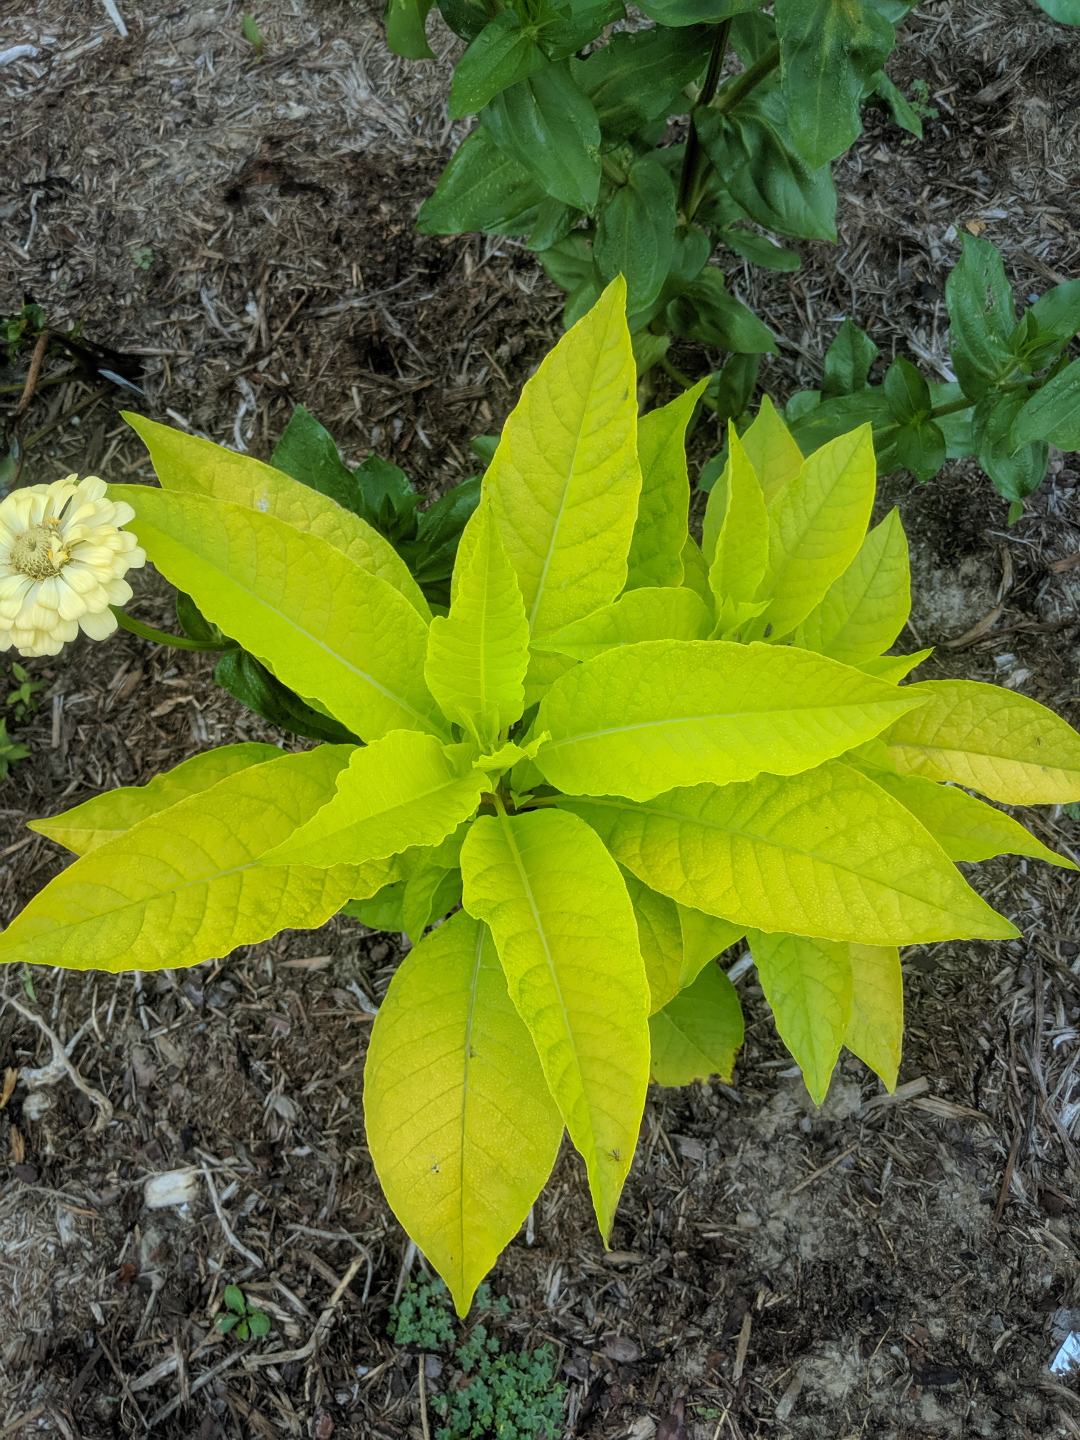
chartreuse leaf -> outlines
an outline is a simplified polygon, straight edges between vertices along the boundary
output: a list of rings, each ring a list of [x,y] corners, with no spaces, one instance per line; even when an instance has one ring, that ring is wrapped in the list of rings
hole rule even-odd
[[[764,578],[755,599],[769,601],[768,609],[746,629],[746,638],[760,638],[770,626],[773,641],[786,636],[809,614],[858,553],[870,518],[876,486],[876,463],[869,424],[838,438],[808,456],[797,479],[788,483],[776,494],[769,508],[770,530],[769,557]]]
[[[728,422],[729,461],[726,470],[726,502],[723,522],[720,528],[709,573],[709,583],[715,597],[722,627],[725,601],[736,605],[752,602],[763,579],[769,552],[769,519],[760,482],[733,424]]]
[[[708,381],[707,377],[665,406],[650,411],[638,420],[638,451],[642,480],[637,513],[628,558],[627,590],[660,586],[681,586],[684,578],[682,551],[687,538],[689,491],[685,441],[686,429]]]
[[[332,797],[337,774],[348,761],[352,747],[325,745],[314,750],[252,765],[146,819],[74,862],[42,890],[0,936],[0,960],[114,971],[182,967],[228,954],[236,945],[257,943],[285,928],[313,928],[322,924],[350,898],[373,894],[394,876],[392,862],[324,869],[259,863],[262,856],[302,824]]]
[[[314,698],[353,732],[368,742],[393,729],[410,728],[447,736],[447,727],[422,679],[428,627],[404,597],[384,581],[357,566],[325,540],[259,511],[194,495],[159,491],[143,486],[113,486],[111,496],[128,501],[137,512],[133,527],[155,566],[177,587],[192,596],[201,612],[271,668],[277,678],[306,698]]]
[[[451,747],[443,747],[435,737],[398,729],[367,746],[353,749],[348,768],[339,775],[336,794],[313,818],[265,856],[264,864],[352,865],[400,853],[411,847],[436,845],[472,814],[487,783],[484,774],[468,765],[461,766]]]
[[[899,683],[920,664],[933,654],[933,647],[928,647],[909,655],[882,655],[866,661],[858,667],[865,672],[893,683]]]
[[[433,864],[423,866],[405,880],[401,896],[401,929],[407,934],[414,945],[419,943],[427,926],[434,919],[440,918],[461,901],[462,889],[460,869],[448,870]]]
[[[548,639],[534,642],[534,648],[543,651],[548,650],[580,660],[590,659],[613,648],[653,639],[706,639],[713,624],[703,602],[694,592],[683,586],[675,587],[654,587],[629,590],[612,603],[573,623]]]
[[[1014,854],[1037,858],[1067,869],[1078,868],[1073,862],[1053,852],[1017,821],[952,785],[943,785],[921,775],[901,774],[860,762],[858,768],[914,814],[953,861],[980,862],[1001,854]]]
[[[535,728],[551,737],[538,751],[534,763],[551,784],[568,793],[623,794],[642,801],[673,786],[693,785],[705,780],[721,785],[749,778],[765,769],[775,774],[794,774],[844,752],[885,729],[890,717],[919,702],[912,694],[822,657],[795,649],[724,642],[661,640],[620,647],[574,668],[555,683],[541,704]]]
[[[600,834],[618,862],[682,904],[755,928],[875,944],[909,944],[947,938],[1012,938],[1019,932],[972,891],[935,841],[906,809],[850,767],[833,761],[794,777],[762,775],[752,782],[722,786],[701,785],[673,790],[641,805],[618,797],[560,797],[559,805],[586,819]]]
[[[365,1071],[364,1099],[366,1135],[377,1174],[394,1214],[449,1286],[460,1316],[467,1314],[476,1287],[518,1229],[553,1168],[563,1125],[547,1086],[532,1040],[509,997],[505,977],[487,927],[460,911],[412,949],[395,974],[372,1029]]]
[[[810,614],[797,626],[791,638],[794,645],[830,656],[851,665],[860,665],[875,658],[894,643],[907,620],[911,604],[908,546],[898,510],[894,508],[880,524],[868,533],[854,559]]]
[[[616,865],[596,835],[577,817],[549,809],[512,815],[481,816],[471,828],[461,851],[465,910],[491,926],[513,1002],[533,1037],[545,1076],[572,1139],[585,1161],[601,1234],[607,1244],[618,1198],[633,1157],[648,1079],[649,1045],[647,1022],[649,995],[632,905]]]
[[[318,490],[263,462],[125,411],[125,418],[147,446],[157,475],[165,490],[186,492],[248,507],[323,538],[361,567],[399,590],[426,621],[431,613],[420,588],[391,544],[363,519]]]
[[[746,929],[723,919],[683,905],[677,905],[683,939],[683,962],[680,978],[680,989],[689,985],[707,964],[743,937]]]
[[[926,704],[914,714],[901,718],[882,736],[899,771],[963,785],[1004,804],[1068,803],[1080,799],[1080,734],[1052,711],[1025,696],[997,686],[964,680],[918,682],[905,688],[904,693],[925,699]]]
[[[56,841],[78,855],[85,855],[99,846],[124,834],[140,821],[165,809],[194,794],[207,790],[229,776],[249,767],[281,758],[282,751],[274,745],[250,742],[219,748],[197,755],[139,787],[121,787],[95,797],[59,815],[28,822],[27,827]]]
[[[715,1072],[725,1082],[731,1082],[736,1057],[743,1043],[744,1027],[740,1003],[734,985],[716,965],[707,965],[695,980],[671,999],[664,1008],[650,1018],[651,1058],[651,1078],[661,1085],[678,1086],[706,1080]]]
[[[622,876],[633,907],[641,952],[650,991],[650,1016],[660,1010],[679,991],[683,962],[683,940],[678,905],[669,898],[653,890],[630,871],[623,869]]]
[[[468,729],[482,746],[493,746],[501,732],[521,716],[524,706],[524,679],[529,661],[529,628],[517,580],[502,543],[490,500],[484,499],[463,530],[453,575],[450,611],[448,617],[435,617],[430,625],[425,676],[428,687],[448,719]]]
[[[544,638],[616,598],[627,581],[627,559],[641,483],[636,434],[636,374],[625,316],[625,284],[616,279],[593,308],[559,341],[524,387],[522,397],[505,424],[495,457],[485,476],[485,490],[491,494],[504,546],[518,577],[532,634]],[[545,658],[550,679],[566,666]]]
[[[712,613],[713,599],[708,582],[708,566],[698,543],[688,535],[682,550],[684,571],[683,586],[698,595],[708,610]]]
[[[880,1077],[890,1093],[894,1092],[902,1051],[903,1021],[904,1015],[902,974],[897,947],[853,944],[849,947],[852,984],[851,1012],[843,1044]]]
[[[802,1071],[806,1086],[816,1105],[824,1103],[829,1082],[847,1032],[852,1011],[853,992],[852,969],[848,945],[791,934],[766,934],[751,930],[747,938],[765,996],[773,1012],[778,1033]]]
[[[741,438],[744,449],[757,474],[767,506],[783,487],[798,476],[803,464],[803,455],[774,406],[769,395],[764,395],[757,416]]]

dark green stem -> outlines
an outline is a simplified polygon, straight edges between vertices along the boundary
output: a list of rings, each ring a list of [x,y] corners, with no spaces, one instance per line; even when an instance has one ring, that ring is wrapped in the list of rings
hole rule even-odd
[[[694,120],[694,112],[691,112],[690,123],[681,175],[677,208],[690,221],[699,201],[698,192],[710,164],[698,137]],[[715,96],[727,51],[732,21],[728,19],[717,25],[704,84],[696,106],[707,106]]]
[[[716,100],[712,107],[722,113],[727,113],[740,103],[758,84],[776,69],[780,62],[780,45],[775,45],[741,75],[735,78],[732,82]]]
[[[118,606],[109,606],[121,627],[138,636],[162,645],[185,650],[219,652],[233,647],[228,643],[210,642],[202,642],[167,634],[134,619]]]
[[[663,371],[686,391],[698,383],[672,364],[665,356],[658,363]],[[701,397],[701,402],[711,409],[715,411],[718,406],[704,394]]]

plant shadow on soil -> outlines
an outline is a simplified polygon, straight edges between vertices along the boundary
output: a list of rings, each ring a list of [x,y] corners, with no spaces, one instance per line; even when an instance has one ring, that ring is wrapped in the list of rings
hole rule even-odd
[[[749,1031],[734,1083],[652,1092],[610,1254],[598,1242],[579,1160],[565,1150],[524,1234],[511,1244],[490,1278],[510,1308],[489,1321],[507,1347],[555,1346],[574,1435],[668,1440],[1080,1435],[1078,1392],[1044,1369],[1069,1310],[1078,1305],[1075,1123],[1080,1112],[1077,887],[1068,873],[1004,858],[978,869],[982,892],[1021,923],[1023,942],[917,947],[905,955],[909,1033],[896,1101],[854,1058],[843,1060],[824,1108],[815,1111],[776,1036],[752,973],[740,981]],[[142,358],[147,412],[265,456],[298,401],[328,423],[352,462],[374,448],[437,493],[472,472],[469,438],[498,428],[530,370],[558,334],[561,298],[515,242],[414,237],[411,221],[453,141],[444,106],[452,39],[436,30],[442,61],[424,68],[385,55],[373,11],[329,4],[260,18],[268,60],[250,67],[236,16],[190,4],[118,38],[95,8],[49,2],[11,28],[42,53],[3,72],[14,114],[0,204],[19,246],[3,252],[3,295],[32,295],[58,324],[86,317],[89,337]],[[370,1169],[360,1110],[365,1035],[400,954],[393,941],[340,918],[311,934],[292,932],[196,969],[145,976],[5,971],[3,994],[23,999],[26,980],[83,1078],[116,1107],[103,1134],[92,1101],[66,1078],[15,1092],[0,1114],[0,1432],[12,1436],[350,1436],[423,1439],[417,1357],[390,1342],[385,1326],[408,1248]],[[1073,275],[1079,250],[1068,207],[1078,85],[1078,39],[1015,0],[929,2],[910,21],[890,69],[900,83],[925,75],[941,115],[919,147],[878,121],[839,168],[841,246],[804,246],[802,275],[764,276],[728,255],[730,281],[783,338],[761,381],[779,399],[814,381],[837,321],[852,312],[883,348],[943,363],[944,281],[965,224],[996,240],[1020,295]],[[1066,455],[1011,532],[1003,503],[969,461],[922,488],[902,473],[883,482],[881,508],[898,503],[912,541],[916,605],[901,647],[941,646],[920,674],[999,680],[1078,720],[1079,466]],[[211,685],[212,659],[162,650],[126,635],[27,666],[45,685],[40,712],[17,730],[33,752],[0,789],[0,923],[63,864],[55,846],[21,827],[113,785],[139,783],[214,743],[282,738]],[[31,453],[29,480],[100,469],[110,479],[151,477],[110,393],[70,419],[90,385],[44,390],[29,420],[38,429],[67,416]],[[315,1353],[252,1370],[241,1345],[213,1331],[211,1309],[232,1281],[275,1322],[270,1344],[301,1352],[342,1276],[366,1253]],[[11,1006],[0,1013],[0,1070],[47,1066],[51,1044]],[[187,1207],[146,1208],[144,1180],[174,1170],[197,1171]],[[134,614],[169,629],[169,587],[150,573],[137,576]],[[1080,848],[1080,825],[1062,813],[1026,817],[1045,841]],[[717,357],[679,346],[675,362],[700,374]],[[691,450],[699,464],[717,443],[703,424]],[[150,269],[133,266],[132,249],[148,245]]]

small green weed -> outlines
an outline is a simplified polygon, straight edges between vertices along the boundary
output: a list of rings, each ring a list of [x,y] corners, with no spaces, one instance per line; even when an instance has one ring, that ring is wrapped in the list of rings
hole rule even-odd
[[[237,1286],[231,1285],[225,1287],[224,1302],[228,1312],[219,1314],[216,1320],[216,1328],[223,1334],[234,1332],[240,1341],[246,1341],[250,1337],[263,1337],[269,1333],[271,1326],[270,1317],[250,1304]]]
[[[1080,821],[1080,803],[1076,802],[1071,802],[1063,805],[1063,811],[1072,821]]]
[[[6,779],[11,765],[27,757],[30,752],[29,747],[21,742],[10,740],[7,734],[6,720],[0,717],[0,781]]]
[[[33,344],[45,327],[45,313],[40,305],[32,303],[24,305],[18,314],[9,316],[0,316],[0,344],[6,345],[9,363],[14,363],[20,350]]]
[[[149,245],[137,248],[133,253],[133,262],[140,269],[147,270],[151,267],[153,260],[153,248]]]
[[[31,681],[29,674],[19,663],[12,663],[12,672],[17,688],[9,694],[6,702],[7,708],[14,708],[16,723],[20,722],[29,714],[36,712],[38,705],[35,693],[44,688],[44,682]]]
[[[243,13],[241,20],[241,29],[244,37],[252,47],[254,52],[254,63],[261,62],[264,58],[264,52],[265,42],[254,16],[249,13]]]
[[[532,1352],[503,1352],[498,1338],[477,1323],[463,1342],[451,1349],[455,1332],[446,1285],[439,1279],[410,1283],[400,1303],[392,1308],[388,1331],[399,1345],[434,1351],[445,1347],[462,1373],[460,1382],[445,1394],[432,1396],[432,1406],[444,1422],[435,1429],[436,1440],[478,1440],[489,1435],[506,1440],[550,1440],[561,1426],[564,1386],[555,1379],[555,1361],[547,1345]],[[504,1297],[492,1297],[488,1285],[480,1285],[476,1297],[477,1309],[506,1314],[510,1307]]]
[[[922,120],[935,120],[939,118],[940,113],[938,109],[930,104],[930,94],[927,81],[920,76],[911,82],[911,91],[910,102],[912,107]]]

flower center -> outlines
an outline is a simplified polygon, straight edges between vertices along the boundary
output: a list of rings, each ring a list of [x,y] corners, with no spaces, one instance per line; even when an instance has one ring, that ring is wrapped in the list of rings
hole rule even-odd
[[[60,526],[54,521],[47,520],[42,524],[31,526],[16,535],[10,552],[9,563],[13,570],[39,581],[59,575],[70,557],[63,546]]]

